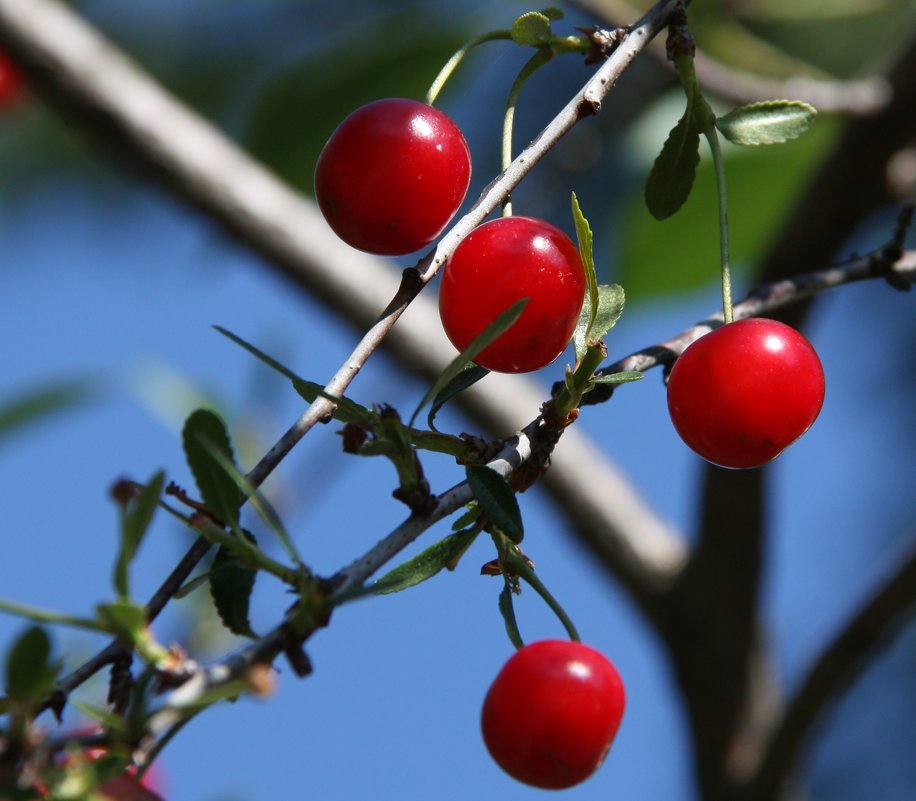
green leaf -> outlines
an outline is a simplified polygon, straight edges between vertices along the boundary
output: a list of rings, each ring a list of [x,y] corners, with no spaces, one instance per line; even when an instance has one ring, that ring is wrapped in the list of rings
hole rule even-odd
[[[675,214],[687,200],[693,186],[699,161],[699,134],[692,108],[689,102],[687,108],[675,127],[671,131],[649,174],[645,190],[645,203],[651,214],[658,220],[663,220]]]
[[[515,495],[505,478],[495,471],[483,465],[467,465],[466,472],[468,483],[482,510],[496,527],[515,543],[521,542],[524,533],[520,509]]]
[[[538,46],[546,43],[552,35],[550,20],[546,14],[532,11],[524,14],[514,21],[511,31],[511,38],[517,44],[529,46]]]
[[[475,523],[481,514],[481,511],[477,502],[473,500],[468,504],[465,512],[454,521],[451,527],[452,531],[457,531]]]
[[[499,610],[504,620],[506,630],[510,640],[516,648],[521,648],[525,646],[519,630],[514,610],[513,593],[509,581],[505,581],[504,587],[499,596],[498,604]]]
[[[36,701],[45,695],[52,687],[61,665],[51,660],[52,646],[48,634],[39,626],[34,626],[27,629],[15,642],[7,655],[5,676],[6,691],[11,697],[28,702]]]
[[[220,546],[215,556],[210,575],[210,594],[219,617],[228,630],[234,634],[252,637],[256,636],[249,622],[250,597],[254,587],[257,571],[240,563],[235,553],[224,546]]]
[[[303,379],[291,370],[256,347],[235,334],[219,326],[213,326],[216,330],[246,350],[267,365],[289,379],[300,396],[311,404],[317,397],[323,397],[337,405],[337,409],[333,413],[334,419],[346,423],[350,422],[365,423],[371,418],[371,411],[352,400],[325,392],[322,385]]]
[[[540,13],[552,21],[560,20],[564,18],[564,11],[557,7],[549,7],[542,9]]]
[[[301,566],[302,561],[294,544],[277,512],[264,495],[242,474],[231,460],[209,441],[204,441],[204,445],[214,460],[234,483],[243,497],[248,499],[249,504],[276,535],[292,560]]]
[[[645,375],[639,371],[621,371],[615,373],[593,378],[593,383],[597,383],[616,384],[630,382],[641,380]]]
[[[521,315],[528,302],[528,298],[522,298],[500,314],[464,349],[458,355],[447,367],[426,393],[411,416],[408,427],[412,427],[417,416],[424,406],[443,391],[467,366],[482,351],[512,326]]]
[[[137,496],[129,501],[122,522],[120,549],[115,565],[113,580],[116,592],[122,597],[129,597],[129,567],[151,522],[161,496],[165,478],[165,474],[161,471],[154,475]]]
[[[303,399],[310,403],[314,402],[319,396],[334,403],[336,407],[332,414],[333,418],[344,423],[365,423],[371,418],[372,412],[367,408],[345,397],[332,395],[326,392],[322,385],[301,379],[295,379],[293,383],[294,388]]]
[[[202,409],[194,412],[187,419],[182,434],[186,458],[204,502],[209,510],[221,523],[234,528],[238,526],[239,512],[245,497],[213,455],[212,449],[216,448],[234,464],[232,448],[226,427],[222,419],[211,410]]]
[[[593,235],[590,225],[581,210],[576,194],[572,193],[572,210],[577,237],[580,256],[586,273],[587,289],[577,326],[573,336],[576,358],[577,362],[583,358],[588,340],[594,338],[592,331],[599,302],[597,277],[595,268],[593,252]]]
[[[579,352],[580,344],[576,342],[577,359],[581,360],[589,341],[601,339],[610,331],[622,315],[625,302],[625,294],[623,289],[619,284],[597,285],[597,311],[590,323],[585,321],[591,316],[591,311],[583,306],[575,334],[576,337],[582,335],[581,348],[581,356]],[[589,331],[587,339],[584,332]]]
[[[615,223],[621,233],[618,282],[625,286],[629,303],[667,296],[678,297],[718,283],[720,258],[716,208],[716,181],[711,160],[703,159],[698,169],[696,184],[686,205],[662,226],[647,212],[641,192],[634,194]],[[725,152],[730,214],[729,231],[734,286],[764,254],[794,208],[796,201],[834,143],[841,128],[841,121],[824,116],[805,136],[776,148],[728,148]]]
[[[770,144],[779,144],[796,138],[808,130],[818,113],[813,107],[801,101],[776,100],[754,103],[737,108],[716,119],[716,126],[723,136],[735,144],[752,146]]]
[[[17,433],[27,425],[85,402],[91,397],[93,390],[87,381],[77,379],[60,382],[37,390],[24,393],[0,402],[0,440]]]
[[[438,412],[444,405],[461,392],[486,376],[491,371],[470,362],[437,393],[431,404],[427,419],[428,426],[434,431],[438,431],[433,422]]]
[[[147,622],[145,607],[127,599],[122,599],[111,603],[101,604],[96,607],[97,616],[100,622],[111,633],[131,643],[138,643],[144,639]]]
[[[379,594],[389,594],[401,591],[428,580],[444,569],[453,570],[461,556],[466,552],[476,537],[478,532],[471,530],[466,530],[449,535],[391,571],[377,581],[365,588],[366,593]]]

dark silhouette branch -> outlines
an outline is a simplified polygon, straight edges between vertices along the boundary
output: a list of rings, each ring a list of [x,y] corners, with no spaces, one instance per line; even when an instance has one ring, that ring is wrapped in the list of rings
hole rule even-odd
[[[743,801],[764,801],[774,797],[790,775],[811,730],[829,706],[908,622],[916,600],[916,542],[911,541],[892,571],[873,591],[868,599],[836,635],[810,667],[798,689],[790,699],[767,745],[766,752],[759,769],[740,796]]]

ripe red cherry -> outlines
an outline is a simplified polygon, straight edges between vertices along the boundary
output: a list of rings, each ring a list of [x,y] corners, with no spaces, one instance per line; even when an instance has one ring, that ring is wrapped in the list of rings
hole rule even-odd
[[[0,50],[0,108],[7,106],[17,100],[22,93],[23,89],[23,83],[21,75],[18,69],[7,54]]]
[[[582,782],[594,773],[606,757],[619,726],[625,706],[625,690],[615,667],[599,652],[576,641],[544,640],[522,647],[507,661],[492,684],[484,701],[481,722],[484,741],[492,757],[509,774],[521,782],[545,789],[563,789]]]
[[[478,365],[495,371],[515,373],[537,370],[555,360],[569,343],[576,326],[586,290],[585,272],[577,248],[563,232],[547,222],[522,216],[511,216],[492,220],[478,227],[461,241],[444,268],[439,297],[439,311],[444,330],[457,349],[463,350],[500,314],[522,298],[529,299],[519,319],[503,334],[484,349],[475,360]]]
[[[336,129],[321,151],[315,170],[315,197],[325,217],[339,237],[355,248],[380,255],[402,255],[425,247],[439,235],[460,206],[468,189],[471,172],[470,152],[461,131],[447,115],[432,106],[415,100],[394,98],[375,101],[355,110]]]
[[[767,463],[808,430],[820,412],[825,395],[825,381],[821,363],[813,347],[798,331],[778,321],[759,318],[750,318],[721,326],[692,343],[674,363],[668,382],[668,403],[672,422],[684,442],[701,456],[714,464],[732,468],[752,468]]]

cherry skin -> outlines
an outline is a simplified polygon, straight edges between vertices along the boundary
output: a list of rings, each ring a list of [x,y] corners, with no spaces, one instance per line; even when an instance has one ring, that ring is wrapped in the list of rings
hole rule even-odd
[[[670,415],[676,430],[687,445],[708,461],[728,468],[753,468],[770,461],[808,430],[820,412],[824,400],[825,382],[822,366],[814,348],[798,331],[778,321],[759,318],[749,318],[721,326],[692,343],[674,363],[668,382],[668,403]]]
[[[484,741],[492,757],[512,777],[526,784],[545,789],[563,789],[581,783],[595,772],[607,755],[618,729],[625,708],[625,690],[614,665],[595,649],[578,642],[557,640],[545,640],[530,644],[520,649],[506,662],[488,691],[482,709],[481,724]]]
[[[476,228],[460,242],[444,268],[439,296],[440,316],[445,332],[457,349],[463,350],[498,316],[520,299],[529,298],[521,315],[511,327],[482,351],[474,361],[487,369],[510,373],[528,372],[542,368],[556,359],[569,343],[576,326],[586,290],[586,276],[577,248],[563,232],[547,222],[523,216],[511,216],[491,220]]]
[[[12,104],[19,99],[23,92],[23,80],[18,69],[8,55],[4,52],[0,50],[0,109]]]
[[[340,238],[355,248],[379,255],[401,255],[419,250],[432,242],[443,230],[463,201],[469,185],[471,170],[470,152],[461,131],[447,115],[430,105],[415,100],[394,98],[375,101],[355,110],[339,125],[325,145],[318,159],[315,172],[315,196],[325,218]]]

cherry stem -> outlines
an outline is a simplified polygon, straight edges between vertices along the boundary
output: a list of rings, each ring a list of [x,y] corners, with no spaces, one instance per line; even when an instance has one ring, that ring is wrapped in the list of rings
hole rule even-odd
[[[723,318],[726,324],[733,321],[733,305],[731,283],[727,189],[723,157],[715,123],[716,119],[715,114],[702,94],[696,75],[692,52],[683,52],[675,56],[675,64],[687,97],[697,129],[703,134],[709,144],[716,176],[720,241],[721,284],[722,292]]]
[[[502,550],[502,557],[505,567],[512,573],[525,580],[544,600],[560,621],[571,639],[577,642],[581,641],[575,626],[570,618],[563,608],[537,576],[533,568],[515,544],[509,541],[505,535],[500,534]]]
[[[489,41],[502,40],[511,40],[511,30],[495,30],[470,40],[457,50],[443,66],[428,90],[424,99],[427,104],[432,105],[435,101],[445,84],[466,55],[474,48]]]
[[[538,49],[523,67],[517,76],[509,91],[503,122],[501,153],[501,170],[505,171],[512,162],[512,140],[515,111],[521,90],[527,80],[541,67],[553,58],[553,51],[547,47]],[[502,216],[512,216],[511,199],[507,196],[502,205]]]

